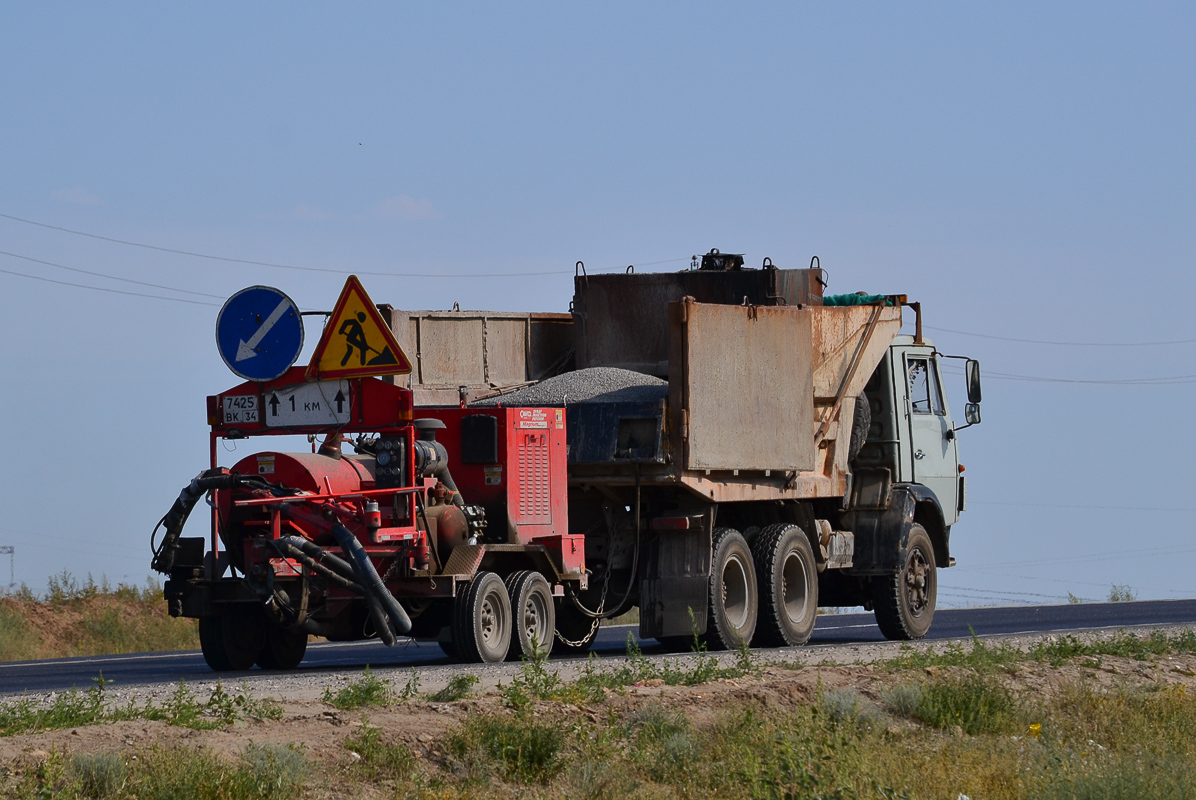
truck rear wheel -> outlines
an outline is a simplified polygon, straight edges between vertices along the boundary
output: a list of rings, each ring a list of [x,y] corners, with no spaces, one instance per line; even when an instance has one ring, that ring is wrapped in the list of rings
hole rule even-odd
[[[709,581],[708,616],[705,640],[708,647],[713,650],[734,649],[752,640],[757,625],[758,598],[757,585],[751,552],[739,531],[729,528],[718,528],[712,534],[712,561]]]
[[[538,654],[547,657],[552,649],[556,626],[554,601],[548,581],[537,571],[519,571],[508,576],[505,583],[512,607],[513,626],[508,660],[519,660],[524,657],[531,658]]]
[[[290,670],[296,668],[304,657],[309,638],[306,632],[287,630],[276,624],[267,621],[264,632],[264,642],[256,657],[256,662],[263,670]]]
[[[454,602],[453,641],[459,657],[463,662],[484,663],[493,663],[505,660],[511,643],[512,621],[511,603],[505,585],[499,576],[491,572],[479,572]]]
[[[813,632],[818,606],[818,577],[814,552],[808,537],[799,526],[791,524],[775,524],[762,529],[754,542],[753,551],[760,594],[759,615],[753,643],[759,646],[778,647],[805,645]]]
[[[249,670],[254,664],[262,647],[261,613],[257,607],[236,610],[232,613],[218,616],[200,617],[198,626],[202,653],[209,667],[216,671]]]
[[[886,638],[892,640],[911,640],[923,638],[930,628],[936,605],[937,579],[933,548],[929,536],[923,526],[915,523],[910,529],[907,546],[903,551],[899,569],[892,575],[873,579],[872,588],[877,624]]]

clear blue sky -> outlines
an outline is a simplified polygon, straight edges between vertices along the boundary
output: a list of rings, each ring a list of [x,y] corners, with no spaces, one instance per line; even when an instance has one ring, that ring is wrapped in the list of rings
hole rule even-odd
[[[997,373],[1087,381],[1196,375],[1196,343],[1138,347],[1058,346],[978,337],[1109,343],[1193,340],[1196,14],[1191,4],[606,4],[581,11],[552,4],[497,11],[490,4],[429,11],[429,4],[5,4],[0,14],[0,213],[115,238],[244,259],[336,270],[435,274],[436,278],[362,276],[375,300],[407,308],[567,309],[574,260],[598,269],[682,259],[640,269],[672,269],[713,246],[797,268],[819,254],[835,291],[905,292],[921,302],[940,349],[980,357],[987,372],[983,425],[960,434],[972,506],[952,534],[959,568],[942,573],[942,603],[1107,595],[1111,583],[1130,584],[1143,598],[1195,595],[1193,382],[1123,385],[998,380]],[[148,532],[185,482],[207,464],[204,397],[237,383],[217,356],[212,329],[221,298],[256,282],[282,287],[305,308],[330,308],[344,275],[223,263],[90,239],[0,218],[0,251],[125,279],[125,283],[0,254],[0,411],[8,424],[0,470],[0,543],[17,546],[17,579],[39,588],[58,570],[141,582],[148,572]],[[94,291],[11,274],[216,304],[209,306]],[[528,271],[555,275],[454,279],[453,275]]]

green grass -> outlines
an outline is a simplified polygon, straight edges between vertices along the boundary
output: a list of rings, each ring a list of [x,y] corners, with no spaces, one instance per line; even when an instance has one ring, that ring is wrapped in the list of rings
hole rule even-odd
[[[409,748],[400,743],[390,743],[383,740],[381,728],[368,725],[368,720],[363,719],[361,731],[345,739],[344,747],[360,756],[361,761],[357,766],[357,771],[368,778],[379,779],[404,780],[412,776],[416,763],[415,757]]]
[[[476,675],[466,673],[454,675],[446,686],[436,692],[427,695],[427,699],[432,702],[454,702],[470,696],[475,685],[480,681]]]
[[[448,736],[445,744],[451,766],[463,777],[475,780],[487,773],[494,772],[504,780],[516,783],[544,783],[559,773],[562,764],[561,749],[566,738],[561,727],[536,721],[525,716],[482,715],[471,719]]]
[[[105,578],[97,584],[90,575],[82,582],[65,572],[49,578],[47,593],[39,596],[24,585],[17,591],[0,595],[0,661],[92,655],[195,649],[199,647],[196,621],[169,617],[160,584],[150,579],[143,587],[123,584],[112,587]]]
[[[939,650],[933,647],[921,650],[906,645],[899,656],[877,663],[877,666],[893,671],[942,667],[961,667],[988,672],[1005,669],[1026,661],[1042,662],[1057,666],[1077,657],[1123,656],[1141,660],[1160,655],[1196,653],[1196,631],[1185,629],[1173,635],[1155,631],[1140,635],[1121,630],[1110,637],[1084,640],[1070,635],[1064,635],[1049,641],[1040,641],[1025,650],[1004,642],[987,643],[975,636],[969,644],[951,643]]]
[[[395,702],[396,697],[389,680],[376,678],[367,664],[362,678],[350,681],[335,692],[326,687],[322,697],[323,701],[341,710],[355,710],[367,707],[384,707]]]
[[[114,753],[67,756],[55,749],[45,759],[9,773],[4,796],[16,800],[107,798],[114,800],[242,800],[288,800],[300,796],[310,772],[306,757],[299,749],[286,745],[249,743],[234,759],[228,759],[202,748],[153,748],[133,758]]]
[[[229,694],[219,682],[206,702],[201,703],[182,681],[161,706],[149,701],[139,706],[131,701],[122,707],[111,704],[105,693],[107,683],[101,675],[90,689],[83,692],[72,689],[57,695],[49,703],[39,703],[26,697],[0,704],[0,736],[4,736],[135,719],[161,721],[172,725],[197,729],[212,729],[238,724],[249,718],[280,720],[283,711],[276,701],[253,697],[245,686],[237,694]]]

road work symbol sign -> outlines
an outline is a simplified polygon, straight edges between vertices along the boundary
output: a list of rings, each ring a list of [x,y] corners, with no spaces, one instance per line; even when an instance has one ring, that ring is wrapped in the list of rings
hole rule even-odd
[[[296,305],[286,294],[275,288],[263,286],[252,286],[238,292],[229,298],[219,312],[216,327],[216,339],[221,356],[233,373],[248,380],[263,382],[278,378],[296,361],[303,347],[304,331],[300,313]]]
[[[313,355],[306,373],[307,381],[326,378],[343,378],[410,373],[411,366],[390,329],[356,277],[351,275],[347,280]]]

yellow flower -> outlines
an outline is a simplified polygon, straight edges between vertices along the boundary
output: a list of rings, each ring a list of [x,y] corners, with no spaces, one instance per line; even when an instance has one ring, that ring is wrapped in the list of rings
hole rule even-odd
[[[1033,736],[1038,737],[1041,735],[1042,723],[1034,723],[1029,725],[1029,731]]]

